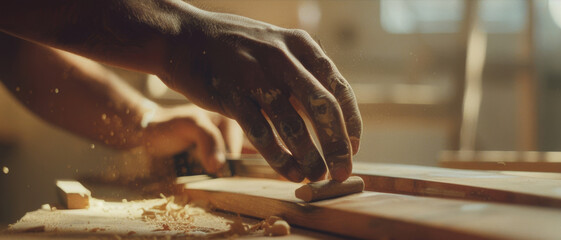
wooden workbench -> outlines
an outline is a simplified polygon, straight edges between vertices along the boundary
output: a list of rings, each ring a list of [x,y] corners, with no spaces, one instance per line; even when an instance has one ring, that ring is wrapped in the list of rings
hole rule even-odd
[[[131,202],[105,202],[95,199],[87,210],[39,210],[29,213],[13,226],[16,235],[0,235],[0,239],[18,238],[23,239],[95,237],[93,238],[137,238],[154,237],[158,238],[179,237],[211,237],[215,233],[229,229],[228,223],[237,219],[236,215],[205,211],[202,209],[216,209],[260,219],[278,215],[288,221],[295,231],[285,239],[327,239],[339,236],[372,239],[380,238],[401,239],[558,239],[561,234],[561,180],[554,178],[540,178],[535,175],[524,176],[485,171],[474,171],[387,164],[357,164],[354,174],[363,177],[368,191],[339,198],[310,203],[303,202],[294,197],[294,191],[300,184],[268,179],[235,177],[231,178],[209,179],[178,185],[175,198],[187,197],[191,202],[187,209],[189,217],[164,222],[157,218],[147,218],[146,211],[161,205],[165,198]],[[261,238],[263,233],[253,232],[243,238]],[[243,217],[243,223],[252,224],[259,220]],[[203,208],[192,205],[197,204]]]
[[[233,237],[235,234],[221,234],[230,228],[229,223],[236,221],[249,225],[258,223],[258,220],[221,212],[210,212],[200,207],[189,205],[183,208],[186,215],[179,217],[162,216],[152,217],[150,211],[166,203],[167,199],[155,199],[126,202],[107,202],[93,198],[89,209],[55,210],[41,209],[27,213],[21,220],[11,226],[10,230],[0,234],[0,239],[81,239],[85,238],[92,239],[178,239],[223,238]],[[274,239],[342,239],[337,237],[299,228],[292,228],[292,235],[275,237]],[[238,235],[237,238],[244,239],[248,238],[255,239],[266,238],[261,231],[255,231],[245,235]]]

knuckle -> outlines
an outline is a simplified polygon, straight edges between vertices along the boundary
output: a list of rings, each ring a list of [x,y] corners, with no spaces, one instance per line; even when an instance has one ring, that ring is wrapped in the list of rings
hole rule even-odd
[[[288,118],[290,119],[282,120],[280,122],[280,133],[283,135],[289,140],[296,138],[304,134],[305,129],[303,121],[300,120],[295,118]]]
[[[270,106],[279,106],[280,104],[284,99],[283,97],[284,93],[279,89],[278,88],[270,89],[256,88],[258,89],[251,90],[251,92],[250,96],[259,103],[265,105],[266,108],[273,108]],[[278,117],[278,113],[268,117],[276,118]],[[278,111],[272,111],[275,113],[279,112]]]
[[[353,91],[351,87],[347,84],[342,83],[344,84],[337,84],[333,92],[335,96],[339,99],[341,106],[345,107],[349,106],[350,107],[354,107],[356,104],[356,99]]]
[[[316,71],[328,72],[332,74],[334,74],[335,70],[335,66],[334,64],[328,56],[323,55],[318,57],[317,57],[315,61],[316,67],[318,70]]]
[[[350,84],[347,81],[342,78],[338,77],[336,74],[332,74],[327,85],[328,89],[336,96],[354,96],[354,92],[353,94]]]
[[[247,135],[248,139],[257,147],[265,147],[270,145],[271,141],[271,137],[272,137],[270,132],[269,127],[262,123],[250,123],[249,130],[248,128]]]
[[[313,40],[309,33],[307,31],[300,29],[289,29],[289,36],[290,36],[295,39],[300,41],[301,42],[307,43]]]
[[[314,93],[316,94],[311,94],[308,99],[309,108],[311,109],[313,113],[321,116],[315,116],[318,117],[325,115],[327,117],[331,115],[333,110],[333,107],[336,103],[336,101],[332,95],[325,94],[319,93]]]

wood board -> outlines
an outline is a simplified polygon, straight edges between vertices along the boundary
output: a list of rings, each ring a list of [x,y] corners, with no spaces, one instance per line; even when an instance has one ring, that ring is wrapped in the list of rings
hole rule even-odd
[[[293,191],[301,185],[288,182],[265,179],[235,178],[222,178],[186,184],[183,194],[187,195],[191,200],[208,202],[217,208],[232,212],[260,218],[276,215],[286,219],[289,223],[308,228],[348,236],[367,239],[378,238],[413,239],[557,239],[561,234],[561,210],[544,208],[457,200],[429,198],[384,193],[366,192],[313,203],[305,203],[295,198]]]
[[[495,202],[539,206],[556,207],[561,208],[561,174],[549,173],[545,178],[543,173],[520,172],[507,174],[497,171],[482,171],[451,169],[435,167],[395,164],[355,162],[353,168],[353,175],[362,177],[365,182],[365,189],[371,191],[446,198]],[[264,159],[253,156],[253,158],[231,161],[236,176],[260,178],[283,179],[272,170]]]
[[[440,153],[439,164],[440,166],[448,168],[483,170],[512,171],[525,171],[546,172],[561,173],[561,152],[548,152],[526,151],[444,151]]]
[[[152,208],[166,203],[166,199],[154,199],[126,202],[107,202],[97,199],[91,198],[92,206],[88,209],[60,209],[56,210],[44,209],[29,212],[16,223],[12,224],[8,230],[0,232],[0,240],[15,239],[28,239],[32,240],[47,239],[173,239],[191,239],[226,238],[230,235],[220,236],[215,234],[229,229],[228,223],[239,219],[245,224],[256,224],[259,220],[246,218],[239,218],[235,215],[213,212],[208,212],[203,209],[190,205],[186,209],[186,217],[169,221],[162,217],[146,219],[143,213]],[[291,227],[291,235],[274,237],[274,239],[299,239],[303,240],[322,239],[339,240],[340,238],[299,228]],[[273,239],[265,236],[261,232],[255,232],[247,235],[238,235],[237,239]]]
[[[390,164],[374,164],[356,163],[353,169],[353,174],[362,177],[365,182],[365,189],[371,191],[449,198],[469,200],[485,201],[540,206],[561,208],[561,180],[555,179],[547,179],[525,176],[519,176],[488,171],[462,170],[408,165]]]

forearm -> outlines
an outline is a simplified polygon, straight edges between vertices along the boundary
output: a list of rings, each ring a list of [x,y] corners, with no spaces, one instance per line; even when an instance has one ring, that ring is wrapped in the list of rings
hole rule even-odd
[[[180,1],[172,0],[159,1],[155,0],[82,0],[78,1],[70,0],[9,0],[0,2],[0,30],[19,37],[79,54],[95,60],[119,66],[160,75],[165,74],[166,68],[170,61],[170,55],[169,45],[178,38],[184,38],[187,26],[190,14],[199,10]]]
[[[241,125],[249,139],[275,170],[292,181],[300,181],[304,178],[315,181],[323,178],[328,167],[333,180],[344,181],[352,173],[352,157],[358,150],[362,124],[356,99],[349,84],[326,54],[308,33],[301,30],[287,29],[235,15],[205,12],[179,0],[20,0],[6,0],[0,4],[0,30],[20,37],[79,54],[92,59],[115,65],[158,75],[166,85],[187,97],[194,103],[206,109],[220,113],[234,119]],[[323,158],[314,144],[304,119],[309,119],[323,150]],[[176,129],[161,129],[174,133]]]
[[[132,88],[120,81],[119,77],[96,63],[84,58],[58,50],[53,49],[20,40],[16,40],[9,44],[4,43],[3,48],[12,47],[12,54],[5,55],[2,62],[7,63],[1,70],[1,78],[8,88],[25,106],[45,120],[58,126],[93,140],[118,148],[129,148],[143,145],[144,128],[141,124],[144,115],[156,110],[143,106],[143,101],[148,101]]]

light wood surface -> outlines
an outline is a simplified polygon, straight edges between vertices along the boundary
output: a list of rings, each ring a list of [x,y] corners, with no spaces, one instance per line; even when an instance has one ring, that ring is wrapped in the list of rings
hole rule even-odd
[[[160,216],[146,218],[147,212],[166,203],[166,199],[153,199],[129,202],[106,202],[93,198],[92,205],[89,209],[57,210],[49,210],[41,209],[30,212],[4,232],[0,232],[0,240],[11,239],[28,239],[32,240],[45,239],[163,239],[195,239],[218,238],[215,234],[229,229],[228,222],[240,220],[245,224],[255,224],[260,220],[245,218],[239,218],[235,215],[216,212],[209,212],[195,206],[189,206],[185,208],[185,216],[171,218]],[[288,239],[332,239],[336,240],[341,238],[299,228],[291,227],[291,235],[274,237],[275,240]],[[239,235],[236,239],[272,239],[268,237],[264,237],[262,231],[244,235]],[[230,234],[220,238],[235,237]]]
[[[313,203],[306,203],[294,197],[294,191],[301,184],[265,179],[233,178],[222,178],[187,184],[183,194],[195,201],[207,202],[216,208],[259,218],[263,218],[273,215],[280,216],[292,224],[312,229],[361,238],[429,239],[558,239],[561,234],[561,210],[545,208],[431,198],[382,193],[366,192]]]
[[[463,170],[395,164],[373,164],[355,163],[352,174],[362,177],[365,182],[365,189],[371,191],[406,194],[413,195],[449,198],[471,200],[486,201],[561,208],[561,180],[555,179],[545,179],[534,177],[507,174],[503,174],[498,172]]]
[[[395,164],[354,162],[353,175],[362,177],[365,182],[365,189],[371,191],[435,197],[507,203],[538,206],[561,207],[561,173],[554,173],[544,174],[524,172],[517,173],[500,171],[482,171],[451,169],[436,167],[431,167]],[[281,179],[268,165],[264,159],[255,158],[250,160],[233,160],[235,176],[264,178]],[[557,154],[537,154],[545,157],[551,161],[557,159],[561,160],[561,153]]]

